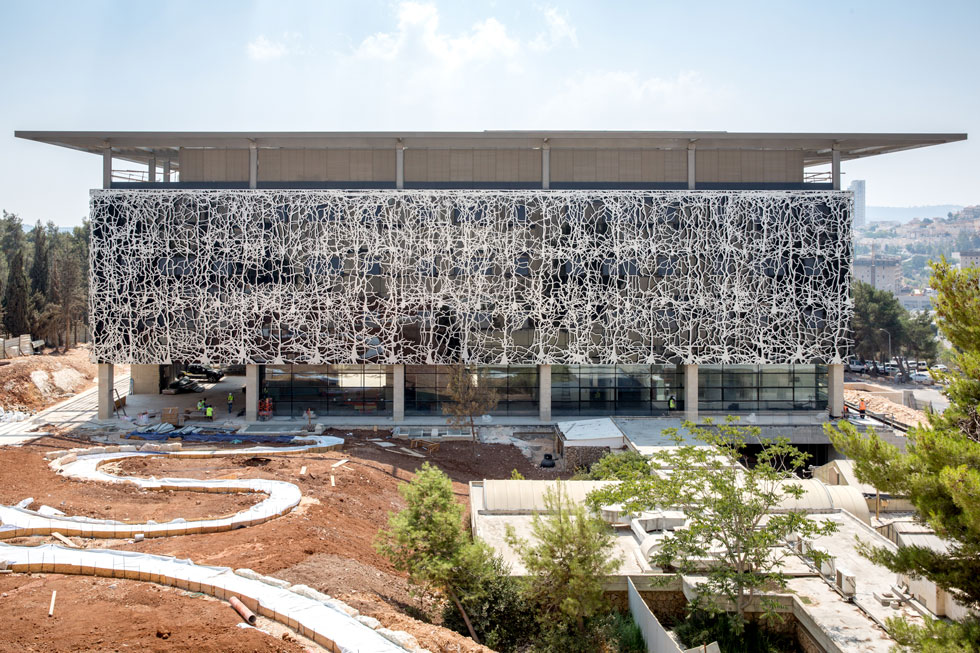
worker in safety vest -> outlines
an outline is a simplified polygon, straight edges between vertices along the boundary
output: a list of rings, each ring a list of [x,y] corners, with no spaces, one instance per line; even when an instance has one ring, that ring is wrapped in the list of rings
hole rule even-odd
[[[204,412],[205,408],[205,401],[201,398],[197,403],[197,410],[201,412]]]
[[[676,400],[675,398],[672,394],[668,399],[668,410],[672,411],[676,409]]]
[[[858,408],[861,418],[865,417],[866,407],[866,403],[864,399],[863,398],[859,400]]]
[[[843,419],[848,419],[849,417],[849,409],[846,403],[843,407],[842,411],[842,415],[841,415]]]
[[[232,414],[233,407],[234,401],[234,396],[233,392],[229,392],[227,399],[228,405],[228,415]]]
[[[205,411],[206,416],[208,419],[213,421],[213,408],[211,405],[207,405]]]

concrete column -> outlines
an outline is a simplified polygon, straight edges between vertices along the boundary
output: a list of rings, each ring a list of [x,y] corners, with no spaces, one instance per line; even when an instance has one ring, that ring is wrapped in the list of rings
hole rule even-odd
[[[98,369],[97,389],[98,405],[98,419],[109,419],[113,417],[114,413],[114,364],[99,363],[97,367]]]
[[[404,393],[405,385],[405,365],[401,364],[393,365],[393,411],[392,413],[394,421],[400,421],[404,420],[405,414],[405,397]]]
[[[834,146],[832,152],[832,176],[833,190],[841,190],[841,163],[840,152],[837,146]]]
[[[844,364],[832,364],[828,366],[828,393],[829,411],[831,417],[841,417],[844,405]]]
[[[400,145],[396,147],[396,189],[404,189],[404,154],[405,148]]]
[[[131,365],[132,394],[159,394],[160,390],[160,366],[155,364],[148,365],[146,364],[135,365]]]
[[[690,191],[696,188],[696,161],[695,144],[691,142],[688,146],[687,171],[687,186]]]
[[[259,384],[259,365],[246,365],[245,400],[245,420],[248,422],[254,422],[258,420]]]
[[[543,422],[552,422],[552,417],[551,402],[552,396],[551,379],[552,365],[538,365],[539,385],[539,419]]]
[[[249,144],[249,188],[253,189],[257,188],[258,151],[256,144],[253,142]]]
[[[106,145],[103,149],[103,181],[102,186],[105,190],[111,188],[112,170],[112,152],[110,146]]]
[[[156,182],[156,175],[157,163],[155,155],[151,155],[148,161],[148,176],[147,181],[151,183]]]
[[[550,147],[546,145],[542,149],[542,189],[550,189]]]
[[[171,163],[170,159],[165,159],[163,166],[163,181],[168,184],[171,180]]]
[[[698,365],[684,365],[684,395],[685,419],[695,423],[698,421]]]

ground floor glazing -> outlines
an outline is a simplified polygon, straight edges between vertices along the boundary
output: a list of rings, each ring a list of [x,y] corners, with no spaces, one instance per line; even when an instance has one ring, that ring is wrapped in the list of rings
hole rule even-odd
[[[828,367],[824,365],[701,365],[692,376],[681,366],[653,365],[553,365],[549,366],[490,366],[476,368],[482,379],[496,391],[499,401],[492,415],[575,417],[616,415],[631,416],[664,416],[683,413],[693,393],[686,392],[685,381],[697,380],[697,410],[707,412],[730,412],[826,410],[828,406]],[[443,415],[443,406],[452,400],[447,389],[451,367],[430,365],[271,365],[258,367],[260,396],[272,400],[274,415],[301,416],[308,408],[318,416],[341,415],[415,416]]]

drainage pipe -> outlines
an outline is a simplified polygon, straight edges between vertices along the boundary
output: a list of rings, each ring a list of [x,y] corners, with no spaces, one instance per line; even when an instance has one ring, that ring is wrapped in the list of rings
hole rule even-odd
[[[255,625],[256,621],[256,616],[245,604],[241,602],[239,598],[235,596],[229,597],[229,602],[231,605],[242,617],[249,625]]]

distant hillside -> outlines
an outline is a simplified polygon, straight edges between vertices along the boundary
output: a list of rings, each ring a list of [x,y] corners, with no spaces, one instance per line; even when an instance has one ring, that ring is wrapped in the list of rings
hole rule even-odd
[[[955,213],[964,207],[957,205],[927,205],[929,206],[895,207],[866,206],[866,221],[893,221],[903,223],[916,218],[925,218],[946,217],[949,212]]]

